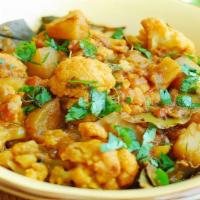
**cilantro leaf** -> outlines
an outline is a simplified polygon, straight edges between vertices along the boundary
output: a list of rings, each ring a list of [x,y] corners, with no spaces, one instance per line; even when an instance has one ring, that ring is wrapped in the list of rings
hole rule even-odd
[[[117,28],[111,37],[114,39],[119,39],[123,38],[124,33],[123,28]]]
[[[170,105],[172,102],[171,96],[167,89],[160,89],[160,95],[161,101],[163,105]]]
[[[115,101],[109,96],[107,94],[106,100],[105,107],[103,111],[101,112],[100,116],[102,117],[107,115],[113,112],[120,112],[121,108],[121,105],[119,104]]]
[[[152,55],[151,52],[146,49],[142,47],[140,43],[136,43],[138,44],[135,44],[134,49],[140,52],[145,55],[148,59],[151,59]]]
[[[133,129],[127,127],[123,127],[119,125],[115,125],[114,128],[118,133],[119,135],[122,139],[126,145],[128,150],[131,152],[134,151],[139,150],[140,146],[139,142],[137,140],[135,132],[134,133]]]
[[[154,126],[150,124],[148,128],[146,130],[143,136],[143,141],[142,145],[137,154],[137,159],[139,160],[144,159],[148,157],[149,157],[150,151],[151,150],[153,146],[152,142],[154,141],[156,134],[156,130],[155,126]]]
[[[180,91],[184,93],[193,92],[196,88],[197,84],[199,81],[200,80],[198,76],[194,77],[195,76],[187,76],[183,81],[180,88]]]
[[[91,100],[91,113],[95,116],[99,116],[100,114],[105,108],[107,93],[105,92],[100,92],[93,88],[92,88],[90,92]]]
[[[72,106],[68,111],[67,115],[65,115],[65,119],[67,122],[77,120],[83,119],[89,114],[88,105],[88,104],[84,98],[80,98],[77,103]]]
[[[80,41],[80,48],[83,49],[83,52],[86,57],[95,57],[97,50],[96,46],[93,44],[87,39],[84,39]]]
[[[30,86],[26,85],[23,87],[18,91],[26,93],[25,94],[24,99],[23,97],[23,102],[28,103],[28,105],[24,106],[23,109],[25,113],[26,114],[27,114],[35,109],[40,107],[52,99],[52,95],[51,94],[45,87],[39,86]]]
[[[68,47],[70,43],[70,41],[69,40],[65,40],[62,45],[58,45],[54,39],[47,36],[47,41],[45,43],[46,46],[49,46],[58,51],[68,52],[69,51]]]
[[[113,72],[117,71],[122,70],[122,68],[119,64],[109,63],[109,67],[111,68]]]
[[[156,177],[155,175],[155,181],[156,181],[158,185],[163,186],[164,185],[168,185],[169,183],[169,179],[168,174],[164,171],[162,169],[158,168],[159,169],[156,169],[155,173]]]
[[[132,101],[130,97],[126,97],[125,101],[127,104],[131,104]]]
[[[31,61],[36,52],[36,47],[35,43],[31,42],[24,41],[22,42],[21,42],[17,45],[14,55],[21,60],[25,62]]]
[[[98,82],[94,80],[90,81],[84,80],[79,80],[71,79],[73,80],[69,80],[68,82],[74,84],[82,84],[89,87],[93,87],[98,85]]]
[[[165,171],[166,171],[174,167],[175,164],[173,160],[171,160],[171,158],[165,154],[161,153],[160,156],[160,161],[159,159],[160,163],[160,167]]]
[[[191,109],[195,108],[199,108],[200,107],[200,103],[192,103],[192,98],[189,96],[184,95],[180,95],[178,96],[177,96],[176,100],[176,104],[181,107],[191,108]]]
[[[101,152],[106,152],[110,151],[115,150],[126,147],[126,144],[121,140],[117,137],[111,133],[109,133],[108,142],[109,143],[101,144],[100,149]]]
[[[181,67],[182,73],[183,71],[186,75],[191,76],[195,76],[199,75],[199,74],[198,70],[192,68],[186,64],[183,64]]]

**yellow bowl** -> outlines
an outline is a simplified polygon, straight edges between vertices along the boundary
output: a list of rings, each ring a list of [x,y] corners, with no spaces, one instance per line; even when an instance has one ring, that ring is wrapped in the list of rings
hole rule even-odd
[[[200,52],[200,8],[185,4],[177,0],[18,0],[16,1],[10,0],[1,2],[0,11],[0,23],[19,18],[24,18],[29,23],[31,27],[35,28],[39,25],[38,20],[40,16],[49,15],[65,15],[69,10],[76,9],[81,9],[90,20],[96,23],[111,25],[123,25],[127,26],[127,31],[130,33],[136,34],[140,26],[139,22],[142,18],[149,17],[156,17],[164,19],[168,23],[188,36],[196,45],[198,52]],[[169,199],[173,200],[177,199],[190,200],[200,199],[200,177],[196,177],[186,181],[166,186],[149,189],[139,189],[115,191],[108,191],[84,189],[55,185],[41,182],[30,179],[14,173],[4,168],[0,167],[0,190],[28,199],[41,200],[73,200],[77,199],[82,200],[88,200],[92,199],[97,200],[154,200]]]

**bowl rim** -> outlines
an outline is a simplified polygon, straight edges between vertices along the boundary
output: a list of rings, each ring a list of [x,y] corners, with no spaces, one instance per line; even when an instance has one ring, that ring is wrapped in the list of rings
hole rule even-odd
[[[61,194],[62,197],[68,196],[85,198],[89,197],[94,199],[98,197],[109,199],[132,199],[133,197],[136,199],[149,198],[173,195],[177,193],[181,193],[181,195],[189,190],[193,189],[193,190],[197,189],[200,185],[200,177],[196,177],[180,182],[172,184],[166,186],[162,186],[145,189],[135,189],[113,190],[107,190],[89,189],[72,187],[53,184],[32,179],[16,173],[0,166],[0,182],[8,183],[7,185],[13,186],[19,190],[27,192],[27,189],[32,195],[40,193],[45,197],[48,195],[55,195],[55,193],[58,198]],[[23,185],[20,184],[23,183]]]

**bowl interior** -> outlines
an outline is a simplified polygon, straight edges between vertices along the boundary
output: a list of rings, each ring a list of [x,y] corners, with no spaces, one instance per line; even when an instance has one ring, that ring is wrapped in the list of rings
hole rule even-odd
[[[123,25],[127,26],[127,32],[136,34],[140,26],[140,19],[147,17],[155,17],[162,18],[172,26],[186,34],[195,44],[199,53],[200,53],[200,9],[190,5],[188,5],[177,0],[164,0],[160,1],[156,0],[27,0],[19,0],[15,1],[11,0],[5,0],[0,7],[0,23],[15,19],[24,18],[34,30],[39,26],[39,17],[47,15],[56,15],[61,16],[66,14],[69,10],[76,9],[81,9],[90,20],[96,23],[110,25],[114,26]],[[144,190],[139,189],[135,190],[111,191],[101,191],[82,189],[60,186],[53,185],[32,180],[9,171],[0,167],[0,183],[7,186],[12,191],[16,190],[25,191],[28,193],[38,195],[45,197],[60,199],[120,199],[133,199],[157,199],[162,196],[162,199],[177,199],[182,197],[191,196],[192,193],[197,194],[200,187],[200,178],[197,177],[187,181],[168,186]]]

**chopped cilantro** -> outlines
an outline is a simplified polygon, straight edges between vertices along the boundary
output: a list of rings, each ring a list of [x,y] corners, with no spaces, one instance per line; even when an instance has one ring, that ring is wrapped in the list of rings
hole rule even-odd
[[[58,45],[54,39],[53,38],[49,38],[47,35],[47,41],[45,43],[46,46],[49,46],[58,51],[69,52],[68,45],[69,47],[70,41],[69,40],[65,40],[62,45]]]
[[[176,104],[181,107],[192,108],[190,109],[194,108],[198,108],[200,107],[200,103],[192,103],[192,98],[189,96],[184,95],[180,95],[178,96],[177,96],[176,100]]]
[[[174,165],[175,165],[173,160],[171,160],[171,158],[165,154],[161,153],[160,155],[159,164],[160,162],[160,167],[165,171],[167,171],[174,167]]]
[[[0,58],[0,64],[3,64],[5,61],[3,58]]]
[[[117,28],[111,37],[114,39],[119,39],[123,38],[124,33],[123,28]]]
[[[164,105],[170,105],[172,102],[171,96],[167,89],[160,89],[160,93],[161,103]]]
[[[199,65],[200,67],[200,56],[198,57],[197,58],[197,65]]]
[[[148,128],[146,130],[143,136],[143,141],[142,145],[137,154],[137,159],[140,160],[144,159],[149,157],[150,152],[153,146],[152,142],[154,141],[156,134],[156,130],[155,125],[154,127],[151,123]]]
[[[84,39],[80,41],[80,48],[83,49],[84,55],[87,57],[95,57],[97,50],[96,46],[93,44],[87,39]]]
[[[68,111],[67,116],[66,114],[65,119],[67,122],[77,120],[84,119],[89,113],[88,104],[84,98],[80,98],[77,103],[72,106]]]
[[[122,68],[119,64],[109,63],[109,67],[111,68],[113,72],[116,71],[122,70]]]
[[[140,146],[139,142],[137,140],[136,135],[133,129],[127,127],[123,127],[119,125],[115,125],[114,127],[115,129],[118,133],[118,134],[122,139],[126,145],[128,150],[131,152],[134,151],[139,150]]]
[[[103,111],[101,112],[100,116],[102,117],[107,115],[113,112],[119,112],[121,109],[121,105],[119,104],[115,101],[109,96],[107,96],[106,99],[105,107]]]
[[[25,62],[31,61],[36,52],[36,47],[35,43],[31,42],[24,41],[22,42],[21,42],[17,45],[14,55],[21,60]]]
[[[31,112],[37,108],[37,107],[31,104],[26,106],[25,106],[22,108],[25,115],[27,115]]]
[[[91,102],[91,112],[93,115],[97,117],[98,116],[99,116],[101,112],[105,109],[106,99],[107,93],[105,92],[100,92],[97,90],[93,88],[92,88],[90,92]]]
[[[40,107],[52,99],[52,97],[50,93],[45,87],[39,86],[30,86],[26,85],[20,89],[20,90],[18,91],[26,93],[23,99],[24,102],[29,104],[25,106],[24,111],[26,114],[31,111],[35,109],[36,108]]]
[[[187,76],[183,81],[180,88],[180,91],[184,93],[193,92],[195,89],[196,91],[197,84],[199,81],[200,79],[197,75],[196,77],[192,76]]]
[[[199,74],[198,70],[194,69],[189,66],[185,64],[181,66],[182,73],[183,71],[186,75],[191,76],[195,76],[199,75]]]
[[[131,104],[132,101],[130,97],[126,97],[125,101],[127,104]]]
[[[126,145],[122,140],[121,140],[113,134],[111,133],[109,133],[108,142],[109,143],[101,144],[100,148],[101,152],[106,152],[119,149],[127,146]]]
[[[143,54],[149,59],[151,59],[152,55],[151,52],[146,49],[142,47],[140,43],[136,43],[138,44],[135,44],[134,49],[141,52]]]
[[[168,174],[164,171],[162,169],[158,168],[157,170],[156,168],[155,175],[155,180],[157,184],[161,186],[166,185],[170,184],[169,183],[169,179]]]
[[[98,85],[98,82],[94,80],[90,81],[85,80],[81,80],[71,79],[73,80],[69,80],[68,82],[74,84],[81,84],[85,85],[89,87],[93,87]]]

